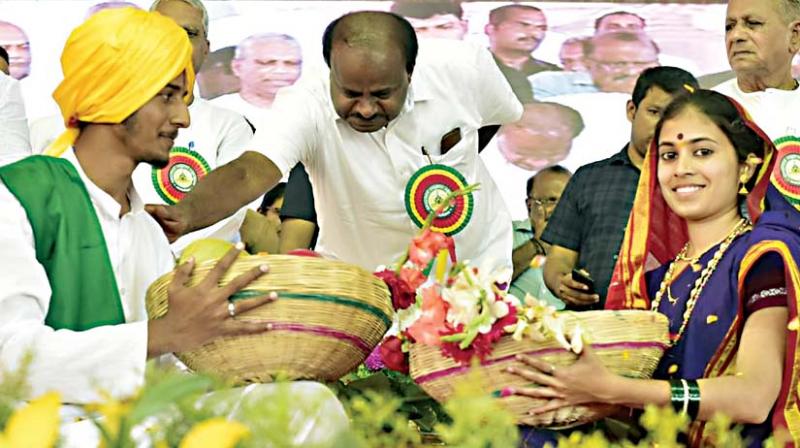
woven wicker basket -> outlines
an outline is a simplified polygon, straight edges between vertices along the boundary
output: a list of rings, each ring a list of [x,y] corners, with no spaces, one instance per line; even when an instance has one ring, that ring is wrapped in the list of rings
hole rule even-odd
[[[572,312],[560,313],[564,316],[568,333],[579,322],[597,354],[608,368],[617,374],[633,378],[647,378],[652,375],[668,343],[668,322],[666,317],[656,312],[632,311],[594,311],[578,313]],[[483,374],[485,391],[498,396],[505,387],[530,387],[530,382],[504,371],[511,366],[525,366],[514,359],[516,354],[524,354],[540,358],[556,366],[566,366],[574,363],[577,356],[560,347],[555,340],[536,342],[526,339],[516,341],[505,335],[494,348],[491,356],[479,367]],[[468,372],[470,368],[442,355],[438,347],[415,344],[410,351],[410,364],[411,376],[427,393],[440,402],[446,401],[452,392],[453,384]],[[544,401],[518,396],[500,398],[505,407],[516,416],[519,424],[556,429],[571,427],[598,420],[611,414],[615,408],[607,405],[575,406],[535,416],[527,415],[531,408],[541,405]]]
[[[218,339],[194,350],[175,354],[190,368],[237,382],[270,382],[278,375],[290,379],[309,379],[323,381],[335,381],[363,362],[390,326],[393,313],[389,291],[383,282],[362,268],[342,262],[302,256],[260,255],[238,259],[221,281],[223,285],[238,275],[260,264],[267,264],[271,270],[234,296],[233,300],[263,295],[273,291],[278,292],[279,300],[236,316],[241,320],[250,319],[273,323],[274,329],[263,334]],[[158,318],[168,312],[167,289],[174,274],[170,273],[156,280],[148,289],[146,304],[149,318]],[[199,283],[216,263],[210,260],[197,266],[190,281],[191,285]]]

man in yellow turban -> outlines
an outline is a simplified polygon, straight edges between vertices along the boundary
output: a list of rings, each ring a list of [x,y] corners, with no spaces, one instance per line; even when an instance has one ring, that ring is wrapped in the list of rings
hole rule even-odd
[[[66,403],[78,404],[99,400],[99,389],[118,397],[129,395],[142,385],[146,360],[166,353],[190,350],[219,337],[267,331],[266,323],[240,321],[233,316],[270,301],[269,297],[242,300],[229,310],[229,296],[266,271],[265,265],[252,269],[224,288],[217,284],[240,250],[231,250],[201,284],[192,288],[185,284],[195,264],[191,261],[179,266],[169,296],[169,312],[161,319],[148,321],[144,305],[146,289],[153,280],[174,268],[168,243],[156,222],[147,214],[130,178],[135,167],[143,161],[157,166],[165,163],[179,129],[189,126],[187,105],[194,77],[191,60],[192,48],[184,30],[161,14],[127,8],[100,11],[74,30],[67,40],[61,60],[65,78],[54,93],[68,130],[48,148],[48,154],[62,156],[32,156],[0,169],[0,297],[0,367],[15,370],[24,354],[31,351],[34,357],[28,377],[32,397],[56,389]]]

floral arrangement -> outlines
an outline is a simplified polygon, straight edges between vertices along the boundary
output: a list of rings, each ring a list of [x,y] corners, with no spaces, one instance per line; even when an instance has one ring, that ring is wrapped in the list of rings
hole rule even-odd
[[[408,374],[409,367],[407,357],[411,344],[418,343],[440,347],[444,355],[466,365],[474,358],[484,360],[491,354],[493,346],[507,333],[518,340],[525,336],[540,341],[553,336],[565,349],[580,353],[582,346],[581,329],[576,329],[568,340],[562,319],[556,312],[555,308],[528,295],[522,300],[506,292],[512,273],[510,268],[475,267],[455,259],[455,243],[451,237],[431,229],[432,218],[437,213],[431,213],[421,231],[411,242],[406,253],[393,266],[380,268],[375,274],[388,285],[396,312],[395,321],[396,334],[384,339],[379,348],[380,360],[388,368]],[[474,190],[478,186],[471,186],[453,193],[442,201],[439,209],[444,209],[454,198]]]

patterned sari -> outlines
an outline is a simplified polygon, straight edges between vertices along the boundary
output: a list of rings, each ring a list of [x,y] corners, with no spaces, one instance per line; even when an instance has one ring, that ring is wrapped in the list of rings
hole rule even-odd
[[[800,273],[796,260],[800,260],[800,212],[795,201],[800,195],[800,162],[800,147],[782,149],[779,154],[770,140],[750,119],[737,103],[731,100],[737,108],[744,123],[759,134],[766,143],[762,166],[757,175],[756,185],[746,199],[748,215],[754,224],[753,230],[740,236],[732,242],[701,292],[681,338],[666,353],[654,377],[663,379],[672,378],[697,379],[733,375],[738,347],[747,316],[743,281],[757,262],[768,253],[776,253],[783,263],[790,320],[797,317],[800,303]],[[688,241],[686,223],[669,209],[664,200],[656,178],[658,153],[654,142],[647,155],[627,229],[607,298],[606,309],[649,309],[669,265]],[[800,364],[800,341],[796,330],[786,330],[787,343],[783,374],[782,389],[769,421],[762,425],[746,425],[744,432],[752,446],[758,446],[773,430],[787,429],[793,441],[800,441],[800,404],[797,387]],[[675,275],[670,289],[675,303],[663,299],[658,310],[670,318],[670,332],[675,334],[683,321],[687,301],[699,272],[689,268]],[[705,422],[695,422],[690,426],[689,446],[702,446],[704,438]],[[711,248],[698,262],[705,267],[717,248]]]

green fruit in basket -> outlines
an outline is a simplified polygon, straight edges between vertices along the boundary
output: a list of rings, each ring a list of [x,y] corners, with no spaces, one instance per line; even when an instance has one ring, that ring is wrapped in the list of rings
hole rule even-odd
[[[216,260],[221,258],[230,250],[234,248],[234,244],[226,240],[211,238],[205,238],[193,242],[186,246],[178,260],[178,265],[185,263],[190,257],[194,257],[197,264],[210,260]],[[239,254],[238,259],[247,256],[246,252],[243,251]]]

